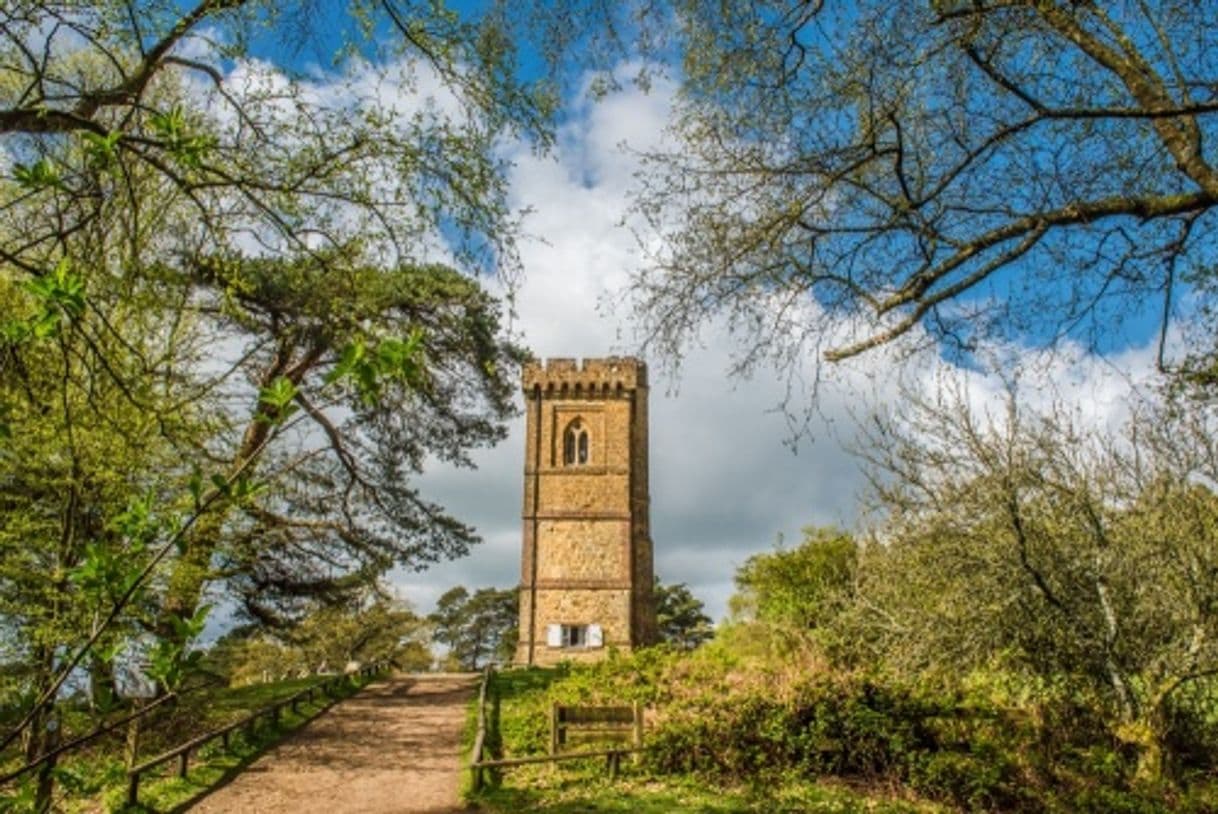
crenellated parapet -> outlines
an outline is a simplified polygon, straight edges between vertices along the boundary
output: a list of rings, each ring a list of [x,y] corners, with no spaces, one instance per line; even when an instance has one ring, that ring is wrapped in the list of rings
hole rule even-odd
[[[568,393],[609,394],[647,388],[646,364],[635,357],[608,357],[579,360],[571,358],[552,358],[545,361],[525,363],[522,375],[523,390],[528,393],[539,387],[544,393]]]

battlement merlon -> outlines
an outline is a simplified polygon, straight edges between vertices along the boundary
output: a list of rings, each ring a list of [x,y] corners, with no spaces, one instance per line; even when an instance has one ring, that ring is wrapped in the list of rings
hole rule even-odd
[[[538,386],[544,391],[571,389],[598,391],[634,390],[647,388],[646,363],[634,357],[587,358],[579,362],[572,358],[550,358],[545,363],[531,362],[525,364],[522,373],[522,385],[526,394]]]

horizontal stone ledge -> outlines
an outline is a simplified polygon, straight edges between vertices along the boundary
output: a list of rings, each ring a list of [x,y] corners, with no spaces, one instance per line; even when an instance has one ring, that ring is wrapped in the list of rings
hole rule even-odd
[[[521,518],[526,521],[537,520],[586,520],[619,522],[632,520],[631,513],[618,511],[576,510],[558,510],[524,514]]]
[[[535,475],[546,478],[555,477],[588,476],[600,476],[609,475],[626,476],[630,474],[629,467],[624,467],[567,465],[567,466],[556,465],[556,466],[544,466],[539,469],[529,466],[524,469],[524,475],[529,478]]]
[[[536,591],[557,590],[563,591],[570,590],[616,590],[629,591],[633,588],[631,581],[620,579],[539,579],[534,585],[527,582],[521,584],[521,588],[527,590],[535,587]]]

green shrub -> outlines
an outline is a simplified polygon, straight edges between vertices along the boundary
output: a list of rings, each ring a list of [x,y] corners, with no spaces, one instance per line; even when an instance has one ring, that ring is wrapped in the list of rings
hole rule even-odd
[[[669,710],[652,740],[656,767],[690,765],[697,770],[720,773],[743,779],[751,772],[766,768],[798,767],[810,773],[868,777],[886,776],[900,770],[910,754],[937,745],[930,721],[945,710],[943,700],[862,677],[818,674],[795,689],[790,698],[778,699],[761,689],[733,695],[728,699],[712,696],[690,699]]]
[[[1070,681],[1038,682],[997,670],[937,681],[908,682],[877,672],[845,672],[830,670],[812,644],[787,642],[783,658],[774,656],[783,637],[759,625],[737,625],[690,655],[659,648],[614,656],[601,663],[503,673],[505,692],[501,725],[505,754],[518,755],[546,751],[550,704],[645,702],[652,709],[645,768],[654,775],[696,775],[713,784],[753,784],[766,777],[835,777],[888,787],[903,787],[919,795],[966,811],[1135,812],[1153,811],[1218,812],[1218,785],[1211,780],[1218,748],[1213,705],[1183,697],[1172,719],[1173,754],[1183,755],[1184,786],[1150,790],[1133,784],[1137,757],[1113,736],[1106,723],[1112,717],[1095,698],[1079,695]]]

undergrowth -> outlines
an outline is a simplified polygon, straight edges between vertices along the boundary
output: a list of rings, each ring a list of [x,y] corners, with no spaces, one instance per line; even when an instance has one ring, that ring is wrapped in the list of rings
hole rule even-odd
[[[1218,812],[1218,783],[1214,754],[1203,754],[1214,733],[1206,726],[1179,736],[1192,738],[1192,763],[1178,766],[1175,781],[1149,788],[1134,781],[1136,758],[1109,730],[1095,700],[1025,683],[998,672],[960,676],[954,682],[904,681],[872,671],[831,669],[814,643],[759,624],[722,631],[717,640],[690,654],[656,647],[625,656],[612,653],[603,663],[501,672],[495,679],[500,707],[496,736],[503,754],[511,757],[545,753],[549,744],[548,717],[551,704],[622,704],[637,700],[647,704],[647,753],[640,765],[629,765],[617,785],[604,779],[604,768],[594,762],[513,769],[475,798],[493,811],[750,811],[757,810],[860,811],[934,810],[1043,812]]]

